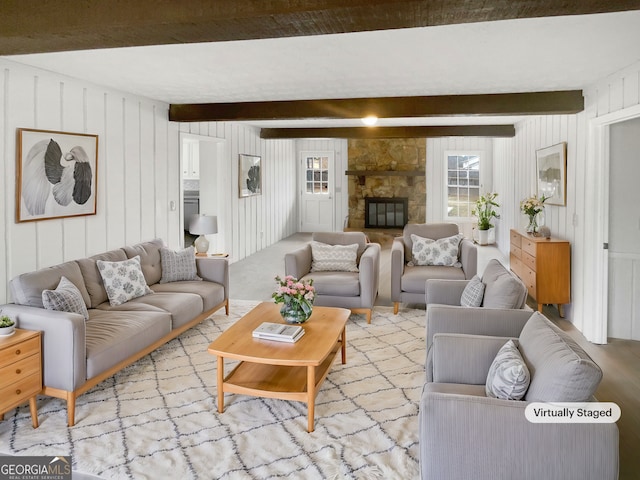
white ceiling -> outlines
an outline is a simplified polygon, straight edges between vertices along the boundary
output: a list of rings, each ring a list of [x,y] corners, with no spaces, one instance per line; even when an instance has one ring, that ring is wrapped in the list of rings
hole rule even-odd
[[[640,60],[640,11],[591,15],[525,19],[409,29],[275,39],[94,50],[13,56],[5,58],[134,94],[170,103],[238,102],[246,101],[496,93],[581,89]],[[454,118],[390,119],[381,121],[379,125],[432,125],[513,123],[514,117],[458,117]],[[299,120],[270,122],[250,122],[258,126],[285,127],[360,126],[358,121]]]

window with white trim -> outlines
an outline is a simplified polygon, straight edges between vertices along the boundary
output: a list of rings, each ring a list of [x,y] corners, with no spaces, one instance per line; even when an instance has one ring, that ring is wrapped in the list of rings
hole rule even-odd
[[[479,197],[480,193],[480,177],[481,155],[479,152],[463,152],[447,152],[445,156],[446,166],[446,177],[447,193],[445,218],[449,219],[468,218],[473,216],[472,212],[475,206],[475,202]]]

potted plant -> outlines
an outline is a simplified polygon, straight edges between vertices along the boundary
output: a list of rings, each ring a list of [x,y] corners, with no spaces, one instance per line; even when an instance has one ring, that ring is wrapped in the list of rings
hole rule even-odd
[[[315,297],[315,287],[313,287],[313,280],[305,281],[300,281],[289,274],[283,278],[279,276],[274,277],[279,286],[272,295],[276,304],[283,303],[280,312],[284,320],[288,323],[292,323],[296,324],[303,323],[311,316],[313,304]]]
[[[478,240],[479,245],[486,245],[490,242],[488,241],[490,229],[495,226],[491,223],[493,218],[500,218],[495,209],[500,207],[496,201],[497,193],[492,192],[480,196],[476,202],[476,206],[472,213],[477,216]]]
[[[7,336],[13,334],[15,327],[15,323],[12,319],[5,315],[0,315],[0,336]]]

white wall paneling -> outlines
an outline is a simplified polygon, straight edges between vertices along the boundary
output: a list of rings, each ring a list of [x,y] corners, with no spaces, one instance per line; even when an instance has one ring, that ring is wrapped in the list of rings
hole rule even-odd
[[[177,201],[178,155],[167,153],[171,148],[177,153],[177,142],[169,139],[177,136],[178,125],[168,123],[168,105],[115,91],[0,59],[3,74],[0,78],[0,103],[2,107],[0,144],[3,178],[1,237],[4,254],[0,259],[0,303],[9,300],[8,281],[18,274],[160,236],[171,245],[179,246],[178,221],[167,207],[170,200]],[[99,135],[98,148],[98,181],[97,214],[92,216],[15,223],[16,159],[16,128],[26,128],[95,134]],[[176,184],[175,189],[170,186],[170,180]]]

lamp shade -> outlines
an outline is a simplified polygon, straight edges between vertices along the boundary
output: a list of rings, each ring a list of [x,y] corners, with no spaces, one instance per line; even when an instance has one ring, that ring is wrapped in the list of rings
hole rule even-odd
[[[216,216],[198,215],[192,215],[190,219],[189,226],[189,233],[196,235],[201,235],[214,234],[218,232],[217,218]]]

